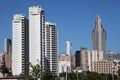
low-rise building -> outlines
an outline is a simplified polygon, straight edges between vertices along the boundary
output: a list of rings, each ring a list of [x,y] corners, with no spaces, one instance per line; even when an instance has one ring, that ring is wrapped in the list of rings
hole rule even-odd
[[[103,60],[99,61],[93,62],[92,67],[92,72],[103,73],[108,74],[112,74],[113,64],[113,62],[112,61]]]
[[[70,59],[68,55],[66,54],[61,54],[59,57],[59,73],[62,73],[68,71],[66,72],[71,72],[70,68],[71,64],[70,63]]]

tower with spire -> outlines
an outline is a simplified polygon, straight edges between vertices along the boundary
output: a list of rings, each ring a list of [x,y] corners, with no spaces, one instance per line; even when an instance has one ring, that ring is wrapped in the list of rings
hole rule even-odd
[[[98,14],[95,21],[95,25],[94,28],[92,32],[92,44],[93,50],[102,51],[105,53],[106,51],[106,32],[103,26],[101,19],[99,15]]]

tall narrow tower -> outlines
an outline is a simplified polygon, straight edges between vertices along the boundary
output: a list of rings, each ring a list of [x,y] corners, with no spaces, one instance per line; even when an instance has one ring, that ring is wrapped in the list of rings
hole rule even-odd
[[[71,71],[71,62],[72,50],[72,45],[70,41],[66,41],[66,53],[69,57],[70,67],[70,73]]]
[[[44,23],[45,25],[44,10],[38,6],[31,6],[33,7],[29,7],[29,53],[30,57],[29,55],[30,61],[30,63],[33,65],[35,65],[39,63],[41,64],[42,68],[44,68],[44,64],[45,52],[45,27]]]
[[[56,24],[49,22],[45,22],[45,57],[47,58],[44,58],[48,60],[44,60],[47,62],[48,70],[49,68],[51,72],[52,71],[53,74],[58,74],[58,33],[57,29]]]
[[[24,16],[21,14],[17,14],[13,16],[15,17],[14,18],[12,22],[13,26],[12,24],[13,29],[12,32],[13,32],[12,37],[13,43],[13,47],[12,62],[12,71],[13,75],[18,75],[23,74],[25,75],[29,73],[29,32],[28,19]]]
[[[97,16],[95,21],[95,25],[93,30],[92,33],[92,42],[93,50],[102,51],[105,53],[106,51],[106,32],[102,24],[101,20],[99,16]]]

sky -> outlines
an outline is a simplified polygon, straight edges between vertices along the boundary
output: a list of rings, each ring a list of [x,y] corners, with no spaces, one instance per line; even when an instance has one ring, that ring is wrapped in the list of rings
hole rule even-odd
[[[92,29],[93,31],[96,16],[98,15],[101,17],[104,27],[107,32],[107,51],[110,51],[118,53],[120,52],[120,0],[77,0],[0,0],[0,51],[3,51],[4,49],[4,39],[7,38],[12,38],[12,23],[13,15],[16,14],[22,14],[28,17],[28,8],[31,6],[38,6],[42,7],[45,11],[45,20],[51,22],[56,23],[58,29],[59,53],[65,53],[66,51],[66,41],[70,41],[72,44],[72,54],[74,54],[76,50],[80,50],[81,47],[84,47],[88,49],[88,50],[92,50]]]

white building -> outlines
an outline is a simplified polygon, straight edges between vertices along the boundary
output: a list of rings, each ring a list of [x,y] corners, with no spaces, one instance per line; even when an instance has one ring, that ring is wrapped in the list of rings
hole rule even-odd
[[[29,7],[29,44],[30,42],[29,47],[30,48],[29,51],[30,57],[29,55],[30,60],[29,58],[31,64],[35,65],[39,63],[40,63],[40,64],[44,70],[47,69],[48,69],[54,73],[52,74],[58,74],[58,34],[56,26],[54,23],[46,22],[45,21],[44,14],[44,10],[41,8],[37,6],[31,6],[33,7]]]
[[[45,56],[46,58],[44,59],[48,59],[44,61],[47,61],[48,65],[47,63],[47,68],[51,70],[49,71],[52,71],[53,74],[58,74],[58,33],[57,29],[56,24],[48,22],[45,22]]]
[[[66,54],[61,54],[59,57],[59,73],[62,73],[68,71],[66,72],[71,72],[70,66],[71,66],[69,59],[70,61],[70,59],[68,55]]]
[[[28,48],[29,41],[28,36],[29,38],[28,32],[29,34],[28,30],[29,31],[28,23],[28,19],[24,18],[26,17],[21,14],[17,14],[13,16],[15,17],[14,18],[12,22],[12,29],[13,35],[12,33],[13,47],[12,62],[12,71],[13,75],[28,74],[29,70],[28,72],[29,68],[29,46]]]
[[[91,52],[89,51],[87,51],[88,55],[88,60],[87,58],[88,62],[87,60],[88,64],[88,70],[91,71],[91,65],[92,61],[91,56]]]
[[[30,57],[29,55],[29,60],[32,65],[35,65],[39,63],[43,66],[42,68],[44,68],[44,66],[45,62],[44,64],[45,49],[45,24],[44,26],[45,21],[44,14],[44,10],[41,8],[37,6],[31,6],[33,7],[29,7],[29,53]]]
[[[66,54],[71,57],[72,51],[72,45],[70,41],[66,41]]]
[[[70,41],[66,41],[66,53],[69,57],[69,63],[71,64],[71,60],[72,52],[72,45]],[[70,73],[71,71],[71,65],[70,66]]]
[[[89,51],[87,52],[88,54],[88,61],[87,59],[88,65],[88,70],[91,71],[92,71],[92,66],[94,63],[95,62],[104,60],[103,59],[103,51],[91,50],[93,51]]]

